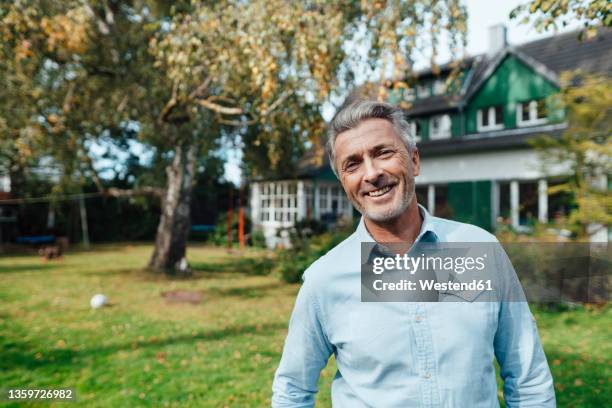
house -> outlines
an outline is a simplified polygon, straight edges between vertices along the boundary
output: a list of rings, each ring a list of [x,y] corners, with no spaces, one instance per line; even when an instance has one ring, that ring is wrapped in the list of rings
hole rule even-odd
[[[505,26],[499,25],[489,28],[489,49],[486,54],[459,61],[459,73],[454,81],[448,80],[455,64],[448,64],[437,69],[419,72],[411,80],[411,86],[389,92],[388,102],[405,106],[406,115],[412,125],[421,157],[421,175],[415,180],[418,199],[432,214],[478,225],[494,231],[500,217],[519,230],[535,221],[546,222],[556,214],[568,211],[566,198],[558,195],[550,198],[547,193],[549,185],[560,182],[568,174],[568,167],[561,164],[544,172],[537,152],[530,147],[529,140],[542,134],[559,135],[567,128],[563,111],[552,106],[547,98],[559,91],[559,77],[562,72],[580,69],[586,72],[610,74],[612,70],[612,30],[602,30],[594,39],[579,41],[577,32],[570,32],[516,46],[508,46]],[[264,181],[252,183],[250,206],[254,227],[262,229],[272,245],[279,228],[291,226],[293,222],[302,218],[351,217],[354,212],[324,159],[319,167],[306,167],[295,180]]]
[[[284,230],[293,226],[296,221],[310,218],[323,221],[334,222],[340,219],[352,219],[354,210],[336,177],[331,170],[327,157],[313,157],[313,152],[309,152],[300,164],[296,178],[285,180],[267,180],[251,182],[250,188],[249,206],[253,228],[261,230],[265,237],[268,246],[274,247],[278,244],[288,245],[288,237]]]

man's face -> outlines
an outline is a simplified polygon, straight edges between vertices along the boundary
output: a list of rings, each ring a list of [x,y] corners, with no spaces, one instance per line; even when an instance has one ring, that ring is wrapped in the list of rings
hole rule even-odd
[[[367,218],[377,222],[386,222],[397,218],[407,209],[414,197],[414,177],[419,174],[419,156],[416,148],[410,153],[390,122],[383,119],[367,119],[354,128],[339,134],[335,141],[335,163],[342,186],[355,207]]]

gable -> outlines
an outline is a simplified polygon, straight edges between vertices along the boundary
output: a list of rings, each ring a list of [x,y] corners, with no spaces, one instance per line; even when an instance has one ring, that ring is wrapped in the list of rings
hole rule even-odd
[[[498,66],[493,73],[474,94],[468,104],[477,108],[494,105],[516,103],[534,99],[544,98],[559,91],[559,87],[548,78],[541,74],[518,58],[512,54],[508,54]]]
[[[479,109],[498,105],[502,106],[504,128],[509,129],[516,127],[516,110],[517,104],[535,99],[542,99],[558,92],[559,88],[556,84],[519,58],[512,54],[507,54],[494,71],[483,83],[470,99],[465,109],[466,121],[466,134],[477,133],[476,117]]]

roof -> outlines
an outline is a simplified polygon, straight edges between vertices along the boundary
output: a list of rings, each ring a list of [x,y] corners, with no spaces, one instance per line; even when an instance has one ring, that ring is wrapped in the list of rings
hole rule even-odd
[[[563,71],[580,69],[590,73],[604,72],[612,73],[612,29],[601,29],[595,38],[578,40],[579,31],[574,31],[534,41],[517,46],[517,50],[544,64],[547,68],[558,74]]]
[[[508,55],[514,56],[552,82],[558,85],[558,77],[561,72],[579,69],[589,73],[612,73],[612,29],[602,28],[594,38],[579,40],[579,30],[569,32],[514,46],[509,46],[495,55],[484,54],[465,60],[464,64],[469,70],[461,93],[455,98],[447,96],[435,96],[417,101],[406,111],[410,115],[417,115],[430,114],[458,108],[461,101],[465,102],[471,98],[494,72]],[[431,76],[431,69],[420,73],[419,77]]]
[[[313,178],[318,176],[330,169],[329,158],[323,149],[311,149],[305,153],[305,154],[299,162],[296,173],[297,179],[306,178]]]
[[[410,115],[418,116],[424,114],[431,114],[450,110],[458,107],[461,100],[459,97],[446,95],[437,95],[424,99],[415,101],[406,112]]]
[[[526,43],[508,47],[494,55],[480,55],[462,60],[462,67],[468,71],[460,93],[454,96],[438,95],[415,101],[406,111],[408,115],[423,115],[458,109],[460,105],[474,95],[506,57],[510,55],[514,56],[554,83],[558,83],[558,77],[561,72],[579,69],[589,73],[612,74],[612,29],[602,28],[594,38],[580,40],[578,30],[556,35]],[[429,157],[457,153],[529,147],[529,140],[545,133],[554,137],[561,135],[567,125],[562,123],[528,128],[507,129],[502,131],[484,134],[468,135],[458,138],[424,142],[419,144],[419,150],[422,156]],[[307,153],[301,161],[297,172],[298,178],[316,177],[329,169],[329,161],[325,153],[322,159],[320,150],[316,154],[312,151]],[[356,98],[372,93],[373,85],[366,84],[355,89],[345,101],[345,105]],[[437,76],[432,70],[423,70],[414,74],[416,79],[431,78]],[[452,65],[447,64],[438,68],[440,73],[450,72]]]

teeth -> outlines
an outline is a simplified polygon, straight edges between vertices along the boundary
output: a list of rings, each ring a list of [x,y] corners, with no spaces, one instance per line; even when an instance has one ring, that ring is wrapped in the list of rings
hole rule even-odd
[[[382,188],[371,192],[367,194],[372,197],[377,197],[382,195],[387,192],[391,189],[391,186],[386,186]]]

